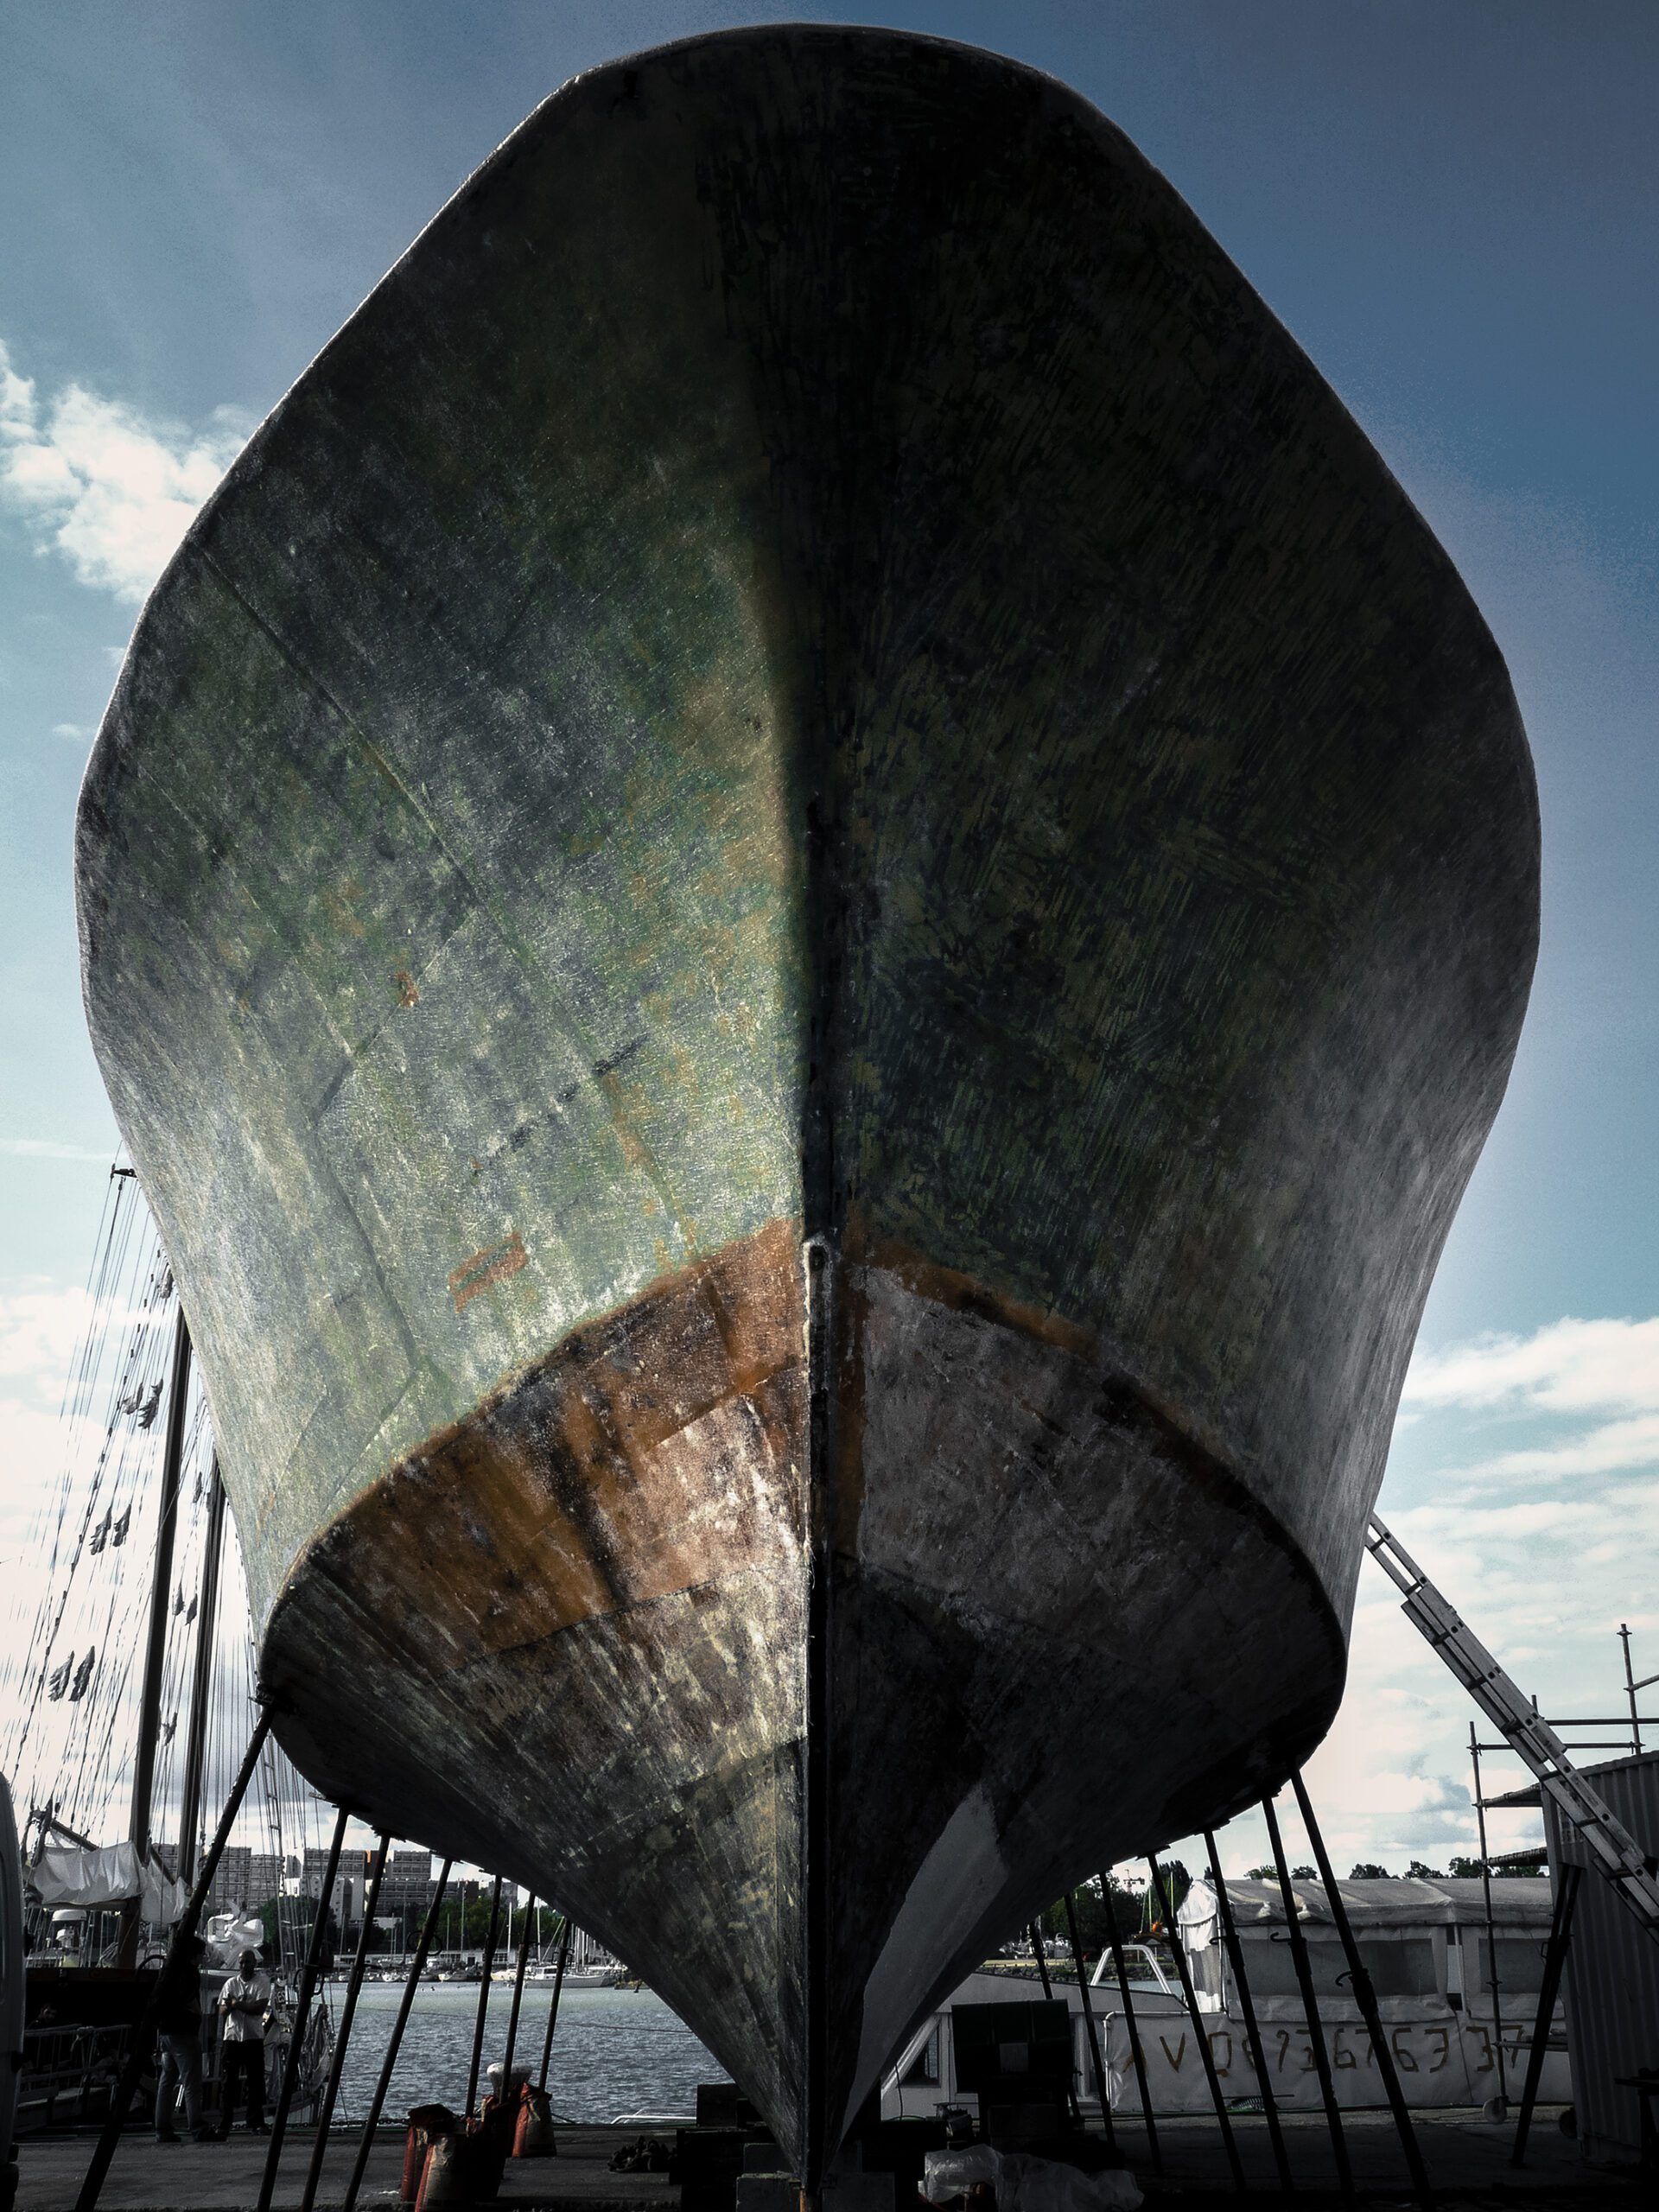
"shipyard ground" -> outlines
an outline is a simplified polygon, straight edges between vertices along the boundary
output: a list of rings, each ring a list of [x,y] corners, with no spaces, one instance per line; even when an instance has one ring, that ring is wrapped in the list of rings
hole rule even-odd
[[[1513,2126],[1495,2126],[1470,2109],[1419,2113],[1417,2127],[1442,2212],[1470,2212],[1520,2202],[1525,2212],[1618,2212],[1622,2204],[1653,2202],[1653,2177],[1586,2166],[1551,2109],[1540,2111],[1523,2168],[1510,2165]],[[1382,2212],[1411,2202],[1399,2147],[1386,2113],[1348,2114],[1345,2123],[1357,2195],[1340,2198],[1323,2120],[1303,2113],[1287,2120],[1296,2193],[1286,2198],[1277,2187],[1265,2126],[1258,2117],[1235,2120],[1253,2201],[1309,2212],[1342,2204]],[[264,2144],[239,2135],[220,2146],[162,2146],[136,2134],[122,2145],[99,2202],[111,2212],[251,2212],[258,2199]],[[680,2192],[660,2175],[614,2173],[608,2162],[632,2132],[596,2127],[561,2130],[557,2158],[511,2163],[496,2203],[522,2212],[544,2206],[560,2212],[678,2212]],[[1192,2211],[1234,2194],[1217,2132],[1209,2120],[1182,2119],[1160,2124],[1165,2174],[1153,2172],[1142,2128],[1120,2121],[1120,2139],[1150,2202],[1179,2196]],[[27,2138],[21,2145],[17,2212],[71,2212],[93,2145],[90,2134]],[[402,2133],[386,2128],[375,2146],[359,2204],[382,2208],[398,2201]],[[290,2212],[302,2200],[312,2139],[302,2130],[292,2134],[273,2201],[275,2212]],[[356,2143],[349,2132],[329,2146],[316,2211],[340,2206]]]

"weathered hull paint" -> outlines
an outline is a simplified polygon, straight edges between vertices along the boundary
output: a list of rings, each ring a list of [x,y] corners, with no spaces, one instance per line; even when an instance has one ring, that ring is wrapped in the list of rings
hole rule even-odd
[[[386,1824],[551,1893],[651,1978],[756,2095],[810,2177],[902,2036],[988,1944],[1084,1872],[1228,1815],[1306,1756],[1336,1707],[1362,1527],[1433,1263],[1507,1078],[1536,939],[1537,824],[1529,756],[1498,653],[1445,557],[1322,381],[1176,198],[1109,124],[1059,86],[968,49],[887,34],[768,28],[671,47],[578,79],[539,110],[440,216],[257,435],[149,602],[90,766],[78,833],[88,1019],[119,1119],[166,1234],[203,1363],[283,1738],[321,1786]]]

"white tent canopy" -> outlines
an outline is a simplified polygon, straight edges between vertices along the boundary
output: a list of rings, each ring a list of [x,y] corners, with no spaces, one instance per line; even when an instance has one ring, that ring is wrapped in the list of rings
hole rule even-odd
[[[91,1910],[139,1899],[143,1919],[169,1926],[181,1916],[188,1893],[152,1858],[141,1866],[137,1847],[130,1841],[100,1848],[48,1847],[41,1853],[37,1864],[29,1870],[29,1880],[47,1906]]]
[[[1484,1886],[1479,1878],[1400,1878],[1338,1880],[1336,1886],[1355,1932],[1370,1933],[1382,1929],[1484,1925],[1487,1916]],[[1494,1923],[1505,1930],[1548,1929],[1552,1916],[1551,1886],[1548,1878],[1507,1878],[1492,1883],[1491,1908]],[[1242,1936],[1264,1925],[1285,1927],[1285,1903],[1276,1883],[1229,1878],[1225,1885],[1235,1923]],[[1176,1916],[1186,1948],[1201,1951],[1212,1938],[1217,1912],[1214,1891],[1208,1880],[1194,1880]],[[1293,1879],[1292,1891],[1301,1923],[1331,1925],[1334,1917],[1322,1884]]]

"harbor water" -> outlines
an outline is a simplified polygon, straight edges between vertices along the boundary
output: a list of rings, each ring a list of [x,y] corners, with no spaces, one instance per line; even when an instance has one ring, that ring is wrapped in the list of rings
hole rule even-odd
[[[548,2081],[556,2114],[592,2125],[633,2116],[692,2115],[696,2083],[730,2078],[698,2039],[655,1993],[642,1990],[567,1986],[563,1993]],[[385,2118],[397,2119],[419,2102],[463,2105],[480,1993],[477,1983],[423,1983],[417,1991],[385,2104]],[[361,1991],[341,2076],[342,2120],[361,2120],[372,2094],[402,1993],[398,1983],[365,1983]],[[538,2071],[551,1997],[551,1985],[528,1983],[524,1993],[513,2063]],[[503,2056],[512,1999],[511,1984],[493,1983],[490,1993],[482,2063],[486,2068]],[[344,1988],[328,1990],[330,2011],[337,2021]]]

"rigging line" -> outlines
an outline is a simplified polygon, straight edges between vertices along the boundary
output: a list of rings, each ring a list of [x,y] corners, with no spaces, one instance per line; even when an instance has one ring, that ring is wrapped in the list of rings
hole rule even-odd
[[[107,1182],[101,1206],[98,1234],[89,1262],[84,1293],[89,1316],[96,1311],[100,1264],[107,1259],[112,1211],[119,1206],[119,1185],[111,1179]],[[60,1395],[59,1418],[60,1430],[73,1398],[78,1376],[90,1354],[94,1335],[90,1326],[84,1326],[73,1348]],[[29,1555],[37,1555],[46,1548],[46,1534],[54,1501],[42,1496],[31,1516],[27,1539]],[[60,1470],[56,1492],[57,1523],[59,1534],[67,1510],[68,1494],[72,1484],[72,1467],[67,1453]],[[41,1623],[43,1599],[36,1606],[36,1631]],[[22,1608],[15,1601],[9,1617],[16,1621]],[[10,1679],[12,1665],[9,1660],[6,1674]]]
[[[124,1759],[118,1771],[111,1771],[113,1745],[116,1726],[127,1709],[135,1639],[124,1637],[120,1669],[108,1702],[103,1737],[97,1759],[91,1765],[93,1783],[102,1780],[104,1794],[98,1802],[97,1818],[100,1822],[107,1818],[111,1800],[130,1778],[130,1763]],[[91,1805],[84,1797],[87,1753],[90,1748],[91,1724],[89,1719],[77,1770],[74,1802],[86,1804],[86,1815],[80,1824],[91,1827]]]
[[[90,1306],[97,1301],[116,1222],[121,1211],[124,1179],[110,1178],[101,1204],[97,1236],[88,1263],[85,1293]],[[85,1335],[79,1340],[65,1379],[60,1406],[60,1416],[69,1409],[73,1388],[79,1369],[84,1365],[90,1338]]]
[[[54,1648],[74,1588],[75,1577],[97,1506],[108,1448],[108,1438],[93,1470],[77,1537],[54,1613],[51,1597],[57,1580],[61,1526],[48,1567],[42,1611],[50,1618],[40,1655],[34,1689],[17,1745],[18,1758],[26,1746],[51,1668]],[[63,1490],[66,1501],[73,1490],[73,1466],[66,1470]],[[38,1646],[39,1624],[31,1649]]]
[[[26,1747],[51,1668],[51,1662],[100,1495],[119,1411],[123,1389],[118,1384],[106,1421],[105,1440],[93,1470],[74,1548],[69,1560],[59,1602],[41,1655],[35,1685],[17,1745],[16,1758]],[[124,1384],[153,1332],[144,1324],[136,1323],[123,1375]],[[126,1463],[128,1437],[124,1435],[111,1489],[118,1491]],[[59,1544],[55,1541],[48,1571],[48,1589],[58,1572]],[[158,1362],[162,1350],[158,1341],[156,1346]]]
[[[118,1633],[118,1618],[124,1631],[127,1624],[124,1615],[131,1612],[131,1593],[126,1573],[129,1546],[124,1544],[107,1575],[105,1606],[98,1642],[99,1656],[94,1682],[100,1688],[107,1688],[107,1655],[113,1648],[130,1649],[130,1638],[124,1633]]]
[[[107,1576],[107,1599],[101,1632],[94,1705],[83,1708],[86,1719],[81,1733],[79,1779],[84,1779],[85,1763],[92,1748],[94,1712],[107,1709],[104,1740],[99,1761],[107,1783],[99,1816],[107,1810],[109,1791],[107,1773],[110,1746],[117,1723],[124,1714],[135,1621],[133,1595],[129,1579],[129,1549],[136,1558],[141,1547],[123,1545]],[[112,1680],[109,1675],[108,1655],[114,1649],[125,1653],[127,1663]],[[128,1502],[126,1519],[137,1506],[137,1478],[135,1474],[134,1496]],[[83,1615],[83,1626],[92,1626]]]
[[[101,1231],[105,1230],[89,1265],[87,1319],[72,1357],[60,1408],[60,1427],[67,1405],[83,1414],[90,1402],[89,1378],[108,1330],[106,1308],[113,1224],[110,1222],[110,1203],[106,1194]],[[57,1489],[57,1513],[48,1562],[46,1586],[36,1618],[35,1641],[49,1612],[51,1586],[55,1575],[74,1486],[74,1458],[67,1439]],[[46,1528],[51,1508],[44,1503],[30,1533],[35,1550],[46,1551]]]

